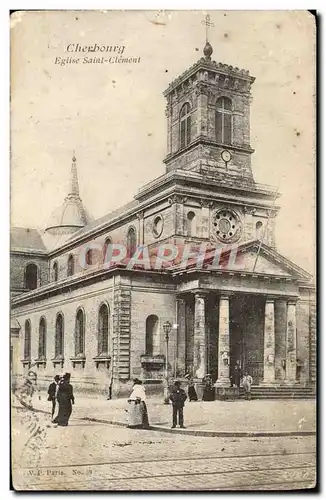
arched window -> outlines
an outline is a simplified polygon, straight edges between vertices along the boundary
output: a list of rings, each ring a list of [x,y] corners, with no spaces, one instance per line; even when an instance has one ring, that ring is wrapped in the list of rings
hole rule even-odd
[[[194,212],[193,211],[189,211],[187,215],[187,236],[195,236],[196,234],[196,217]]]
[[[216,121],[215,125],[216,131],[216,138],[217,142],[225,144],[231,144],[232,140],[232,102],[229,98],[225,97],[221,97],[217,100],[216,107]]]
[[[67,270],[67,275],[68,277],[73,275],[74,273],[74,256],[72,255],[70,255],[68,259]]]
[[[180,148],[184,148],[185,147],[190,143],[191,139],[191,120],[190,105],[189,103],[185,103],[182,108],[180,112]]]
[[[37,284],[38,270],[36,265],[34,264],[29,264],[26,266],[25,273],[25,286],[28,290],[32,290],[37,288]]]
[[[64,353],[64,322],[63,315],[59,313],[57,316],[55,330],[55,358],[58,357],[63,357]]]
[[[80,355],[84,355],[85,351],[85,321],[84,312],[80,309],[79,309],[76,315],[75,334],[75,354],[76,356]]]
[[[155,315],[149,315],[146,320],[146,344],[145,348],[146,350],[146,354],[151,356],[155,355],[160,354],[160,348],[159,325],[159,318]]]
[[[135,253],[137,244],[136,233],[135,229],[132,227],[130,227],[127,234],[127,251],[128,257],[132,257],[134,254]]]
[[[89,266],[94,264],[94,251],[93,249],[89,249],[86,254],[86,264],[89,265]]]
[[[260,221],[259,220],[256,224],[256,239],[261,240],[263,233],[263,223]]]
[[[30,360],[31,358],[31,325],[30,320],[26,320],[25,322],[25,326],[24,345],[24,360]]]
[[[98,355],[108,354],[109,350],[109,309],[106,304],[102,304],[99,310],[98,333]]]
[[[58,281],[58,263],[56,262],[54,262],[52,269],[52,274],[53,280],[54,282]]]
[[[105,263],[110,261],[111,254],[108,251],[109,244],[110,245],[112,245],[112,240],[109,236],[105,241],[103,249],[103,262]]]
[[[38,358],[41,359],[45,359],[46,357],[46,323],[45,318],[41,318],[40,320],[39,329],[39,335],[38,354]]]

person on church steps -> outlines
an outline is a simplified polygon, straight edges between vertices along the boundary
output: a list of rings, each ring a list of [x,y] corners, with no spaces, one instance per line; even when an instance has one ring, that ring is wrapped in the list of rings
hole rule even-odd
[[[193,378],[188,374],[186,374],[185,377],[187,379],[188,383],[188,397],[190,402],[193,401],[198,401],[198,397],[195,388]]]
[[[240,368],[237,362],[233,369],[232,375],[230,380],[231,382],[231,387],[235,386],[240,388],[240,384],[241,374]]]
[[[242,384],[244,391],[244,398],[248,400],[251,400],[251,388],[253,381],[252,377],[248,374],[248,371],[245,371],[244,376],[242,380]]]
[[[176,428],[177,424],[178,420],[180,428],[185,428],[184,423],[184,419],[183,410],[185,402],[187,398],[186,392],[182,389],[179,381],[175,381],[173,390],[169,397],[172,403],[173,409],[173,421],[172,428]]]
[[[62,426],[67,426],[72,412],[72,405],[75,402],[73,392],[73,388],[70,382],[70,373],[65,373],[62,378],[59,385],[57,396],[57,400],[59,404],[59,411],[57,417],[53,421],[53,423]]]
[[[215,399],[215,388],[214,390],[211,374],[206,374],[208,375],[205,375],[202,381],[204,383],[203,396],[202,400],[205,401],[214,401]]]
[[[52,406],[51,417],[53,419],[55,411],[56,403],[57,392],[59,387],[60,376],[59,375],[55,375],[54,380],[55,381],[51,383],[48,388],[48,401],[50,401],[52,402]]]
[[[145,389],[141,381],[136,378],[133,385],[132,392],[128,400],[129,407],[128,412],[129,421],[128,426],[130,428],[138,428],[149,429],[149,422],[147,409],[146,402],[146,398]]]

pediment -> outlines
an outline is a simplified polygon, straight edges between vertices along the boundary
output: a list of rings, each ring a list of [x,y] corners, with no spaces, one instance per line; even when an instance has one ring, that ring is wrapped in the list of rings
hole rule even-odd
[[[256,240],[239,246],[236,253],[236,257],[229,258],[228,265],[228,269],[238,271],[249,272],[262,275],[289,278],[310,281],[312,276],[294,263],[276,251],[275,249],[263,244]]]
[[[268,258],[260,252],[257,259],[257,251],[252,250],[250,251],[242,252],[236,257],[235,262],[230,261],[228,267],[229,270],[235,270],[239,271],[256,273],[269,275],[287,277],[292,277],[292,274],[277,262],[273,261],[274,260]]]
[[[216,260],[216,249],[211,248],[204,258],[203,269],[214,271],[226,271],[249,273],[271,277],[301,280],[311,282],[312,276],[287,258],[278,253],[275,249],[270,247],[255,240],[238,246],[224,247],[221,250],[220,258]],[[196,259],[194,259],[187,264],[188,271],[196,267]]]

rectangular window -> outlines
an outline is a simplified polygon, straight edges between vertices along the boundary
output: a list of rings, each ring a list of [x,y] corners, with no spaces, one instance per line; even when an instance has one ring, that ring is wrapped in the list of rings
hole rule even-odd
[[[222,132],[222,114],[218,112],[216,112],[216,141],[220,143],[224,142],[223,141]]]
[[[186,143],[187,145],[190,144],[191,138],[191,119],[189,116],[186,121],[187,125],[187,131],[186,135],[187,139],[187,143]]]
[[[224,114],[224,138],[223,142],[226,144],[231,144],[231,138],[232,120],[232,115],[230,114]]]
[[[186,133],[186,125],[185,120],[183,120],[181,121],[180,134],[180,144],[181,148],[185,147]]]

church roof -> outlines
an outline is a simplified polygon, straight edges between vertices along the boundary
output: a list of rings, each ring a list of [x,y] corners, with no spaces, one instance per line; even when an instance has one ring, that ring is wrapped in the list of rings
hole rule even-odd
[[[11,249],[19,249],[43,251],[46,251],[46,248],[42,240],[40,232],[37,229],[33,228],[11,227]]]
[[[116,209],[100,218],[93,221],[71,235],[69,242],[73,240],[81,237],[85,234],[89,232],[94,230],[99,229],[106,224],[134,209],[140,204],[137,200],[132,200],[132,201]]]

